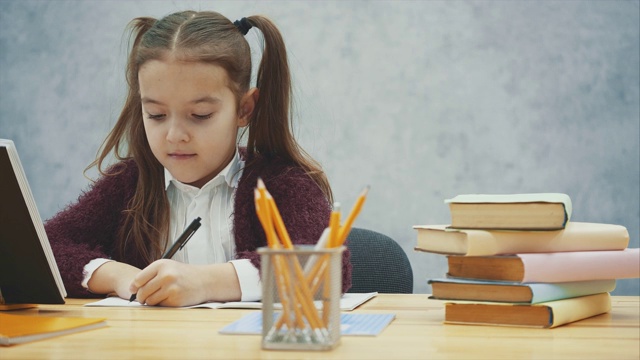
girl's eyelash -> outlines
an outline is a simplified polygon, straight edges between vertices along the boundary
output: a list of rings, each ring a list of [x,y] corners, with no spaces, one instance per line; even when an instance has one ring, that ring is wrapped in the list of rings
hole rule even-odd
[[[147,114],[149,119],[153,119],[155,120],[160,119],[165,115],[163,114]]]
[[[194,114],[192,116],[197,119],[200,120],[204,120],[208,119],[212,117],[213,113],[209,113],[209,114],[202,115]]]
[[[209,113],[209,114],[202,115],[196,114],[192,114],[193,117],[198,120],[206,120],[212,117],[213,113]],[[150,119],[154,120],[158,120],[164,118],[165,115],[163,114],[149,114],[148,112],[147,117]]]

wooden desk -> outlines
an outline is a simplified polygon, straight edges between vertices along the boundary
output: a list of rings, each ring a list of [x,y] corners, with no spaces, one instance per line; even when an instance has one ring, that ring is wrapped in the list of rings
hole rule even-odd
[[[533,358],[552,359],[567,358],[638,359],[640,355],[640,297],[613,297],[613,310],[609,313],[553,329],[532,329],[505,327],[443,325],[444,310],[441,302],[429,299],[425,294],[403,295],[378,295],[354,312],[395,313],[397,318],[378,337],[342,337],[341,344],[334,350],[326,352],[261,351],[259,335],[220,335],[218,330],[252,311],[225,309],[153,309],[85,307],[81,305],[92,300],[68,299],[66,305],[41,305],[38,309],[22,310],[14,313],[38,316],[106,317],[109,327],[8,347],[0,347],[0,359],[135,359],[193,359],[291,359],[295,358],[328,359],[444,359],[467,358],[500,359]]]

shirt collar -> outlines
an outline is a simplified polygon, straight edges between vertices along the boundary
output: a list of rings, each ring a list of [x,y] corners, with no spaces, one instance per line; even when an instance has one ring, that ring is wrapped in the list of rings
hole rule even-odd
[[[239,180],[241,176],[244,163],[240,158],[238,149],[236,146],[236,150],[232,159],[222,171],[217,175],[203,186],[203,189],[207,187],[218,178],[223,177],[225,181],[229,187],[236,188],[238,184]],[[182,183],[178,180],[164,167],[165,187],[165,191],[173,181],[174,186],[191,186],[186,184]]]

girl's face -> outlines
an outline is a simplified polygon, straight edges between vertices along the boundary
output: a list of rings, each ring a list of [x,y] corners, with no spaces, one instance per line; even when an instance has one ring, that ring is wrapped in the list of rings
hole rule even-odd
[[[195,62],[166,61],[152,60],[142,65],[138,75],[145,132],[152,152],[161,164],[179,181],[200,188],[219,173],[231,160],[235,151],[238,128],[247,125],[248,115],[238,116],[234,94],[228,86],[229,80],[225,70],[217,65]]]

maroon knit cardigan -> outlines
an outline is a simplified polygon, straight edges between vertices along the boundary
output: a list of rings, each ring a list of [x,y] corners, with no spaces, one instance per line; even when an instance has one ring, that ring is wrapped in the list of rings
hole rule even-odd
[[[134,193],[138,177],[138,169],[133,159],[116,163],[108,172],[124,170],[116,175],[103,176],[86,191],[82,193],[76,202],[68,206],[45,223],[45,228],[69,297],[93,297],[97,296],[82,287],[83,267],[94,258],[109,258],[141,268],[148,265],[135,250],[127,251],[125,257],[119,258],[115,255],[116,238],[124,221],[123,213]],[[266,245],[266,237],[255,212],[254,191],[258,177],[262,178],[268,190],[275,200],[293,242],[297,244],[313,244],[318,240],[330,217],[330,205],[319,187],[300,167],[277,158],[273,159],[256,158],[250,167],[244,169],[235,195],[233,229],[236,246],[236,259],[248,259],[260,270],[260,257],[256,249]],[[347,248],[343,256],[342,267],[343,274],[342,289],[345,293],[351,286],[351,273],[350,254]]]

